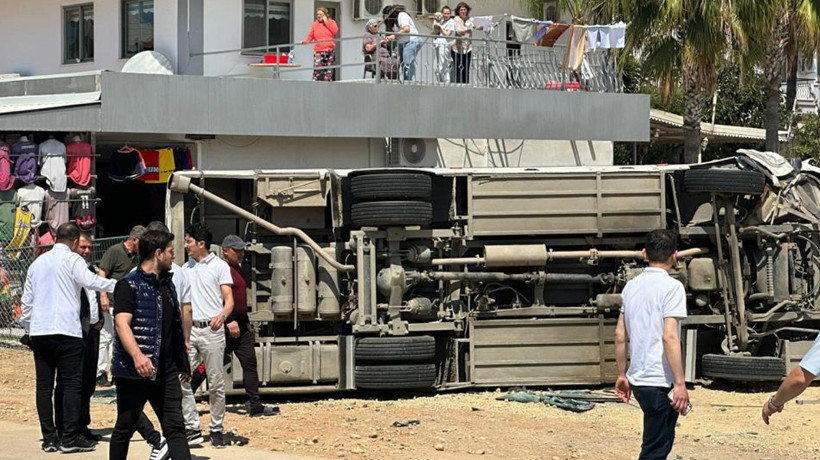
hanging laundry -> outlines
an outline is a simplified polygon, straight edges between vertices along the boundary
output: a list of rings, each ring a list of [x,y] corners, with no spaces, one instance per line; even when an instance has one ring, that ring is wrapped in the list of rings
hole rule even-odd
[[[13,260],[17,260],[20,256],[20,251],[10,251],[13,249],[19,249],[25,246],[28,241],[32,226],[32,222],[33,214],[28,210],[18,206],[15,211],[13,237],[6,248],[8,257]]]
[[[558,39],[570,28],[570,25],[560,24],[551,24],[541,38],[536,35],[537,44],[538,46],[553,47]],[[541,28],[539,31],[543,30],[545,28]]]
[[[119,182],[136,179],[145,173],[145,168],[139,150],[126,146],[113,153],[110,159],[108,174],[111,180]]]
[[[66,189],[67,176],[66,178],[66,146],[61,142],[51,137],[39,145],[39,156],[40,174],[45,177],[49,188],[58,192],[64,192]]]
[[[169,148],[158,150],[158,163],[159,169],[158,173],[159,177],[157,183],[167,183],[171,175],[175,170],[175,160],[174,151]]]
[[[475,28],[483,30],[487,35],[491,34],[498,23],[493,21],[493,16],[472,16],[473,25]]]
[[[582,64],[584,57],[584,53],[586,49],[586,39],[587,37],[585,28],[581,26],[572,26],[570,41],[565,53],[563,64],[564,70],[578,71]]]
[[[23,136],[20,142],[16,143],[12,146],[12,155],[15,156],[15,175],[24,183],[29,184],[35,181],[39,178],[38,171],[38,158],[39,148],[37,144],[30,142],[26,136]]]
[[[599,31],[602,26],[593,25],[591,26],[586,26],[587,42],[587,46],[589,50],[593,51],[598,48],[599,36]]]
[[[91,144],[80,140],[77,136],[74,141],[70,142],[66,147],[68,159],[67,173],[69,178],[78,185],[82,186],[86,186],[90,183],[91,175],[91,167],[93,154]]]
[[[617,24],[611,26],[610,35],[610,43],[612,48],[625,48],[625,42],[626,24],[622,22],[618,22]]]
[[[70,189],[68,195],[72,201],[71,206],[71,214],[75,219],[75,223],[83,229],[89,229],[96,224],[94,203],[95,193],[95,187],[90,187],[87,189]]]
[[[32,214],[31,222],[32,226],[36,227],[42,224],[43,208],[43,204],[46,194],[45,189],[34,184],[28,184],[28,185],[21,187],[17,190],[18,194],[18,204],[22,207],[27,207]]]
[[[0,140],[0,191],[5,191],[11,189],[15,183],[15,178],[12,174],[11,147],[10,145]]]
[[[46,191],[45,204],[45,215],[44,219],[52,231],[56,232],[56,230],[60,225],[69,221],[69,212],[68,191],[58,192],[51,190]]]
[[[13,189],[4,191],[0,191],[0,240],[4,243],[8,242],[13,237],[13,226],[15,210],[17,206],[17,191]]]
[[[149,183],[159,183],[159,152],[156,150],[140,150],[140,155],[142,158],[145,170],[143,174],[137,179]]]
[[[523,43],[533,43],[536,31],[537,22],[530,18],[522,18],[513,15],[511,18],[514,39],[518,42]]]

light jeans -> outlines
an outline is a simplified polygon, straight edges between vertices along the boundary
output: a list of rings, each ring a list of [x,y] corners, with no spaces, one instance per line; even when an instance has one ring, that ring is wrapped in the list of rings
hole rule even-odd
[[[402,57],[402,61],[404,72],[404,81],[412,81],[415,79],[416,71],[416,58],[421,48],[422,40],[417,37],[412,37],[408,42],[403,45]]]
[[[450,82],[450,67],[452,59],[451,56],[451,49],[449,45],[445,43],[441,44],[436,44],[435,47],[436,52],[435,55],[436,63],[435,72],[436,82],[440,83],[449,84]]]
[[[225,382],[223,369],[224,353],[226,342],[224,328],[214,331],[207,327],[193,327],[191,331],[191,350],[188,355],[192,370],[200,363],[205,363],[209,394],[210,418],[209,429],[211,433],[224,431],[223,423],[225,411]],[[200,420],[190,382],[182,383],[183,400],[182,406],[186,430],[200,430]]]
[[[96,376],[99,377],[104,375],[106,378],[110,362],[111,352],[114,336],[114,326],[113,319],[110,312],[103,313],[104,320],[104,324],[100,332],[99,351]]]

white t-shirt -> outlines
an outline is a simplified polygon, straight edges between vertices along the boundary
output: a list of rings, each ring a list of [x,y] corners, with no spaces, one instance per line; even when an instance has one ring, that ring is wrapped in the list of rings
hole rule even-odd
[[[190,286],[190,297],[193,313],[193,321],[209,321],[221,313],[223,306],[223,298],[220,286],[233,284],[229,266],[226,262],[211,253],[199,262],[189,258],[183,270]]]
[[[50,188],[56,192],[62,192],[66,191],[67,182],[66,173],[66,147],[63,143],[53,139],[49,139],[39,145],[39,162],[41,167],[40,174],[45,177]]]
[[[818,335],[808,352],[804,356],[799,365],[806,371],[816,376],[820,373],[820,335]]]
[[[396,33],[408,25],[410,28],[408,33],[418,35],[418,31],[411,17],[408,13],[404,12],[400,12],[397,18],[397,27],[393,28]],[[405,43],[410,41],[411,37],[407,35],[402,35],[397,38],[398,43]]]
[[[32,227],[38,227],[42,222],[43,204],[46,194],[45,189],[34,184],[29,184],[21,187],[17,190],[18,202],[20,206],[26,206],[31,213],[33,214],[31,223]]]
[[[442,24],[441,25],[442,30],[445,30],[451,32],[450,37],[455,37],[455,22],[453,18],[451,18]],[[437,45],[448,45],[452,43],[453,39],[447,39],[442,33],[440,37],[435,39],[434,43]]]
[[[625,323],[629,339],[630,361],[627,378],[633,386],[671,387],[675,382],[664,351],[662,338],[665,318],[687,318],[685,289],[681,282],[673,278],[664,270],[659,268],[649,267],[642,274],[628,282],[622,294],[623,304],[621,311],[624,315]]]

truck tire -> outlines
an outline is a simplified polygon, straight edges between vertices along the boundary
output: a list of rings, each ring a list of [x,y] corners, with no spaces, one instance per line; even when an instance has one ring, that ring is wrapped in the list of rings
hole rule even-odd
[[[374,173],[359,175],[351,177],[351,194],[355,202],[401,200],[409,200],[430,201],[432,196],[432,179],[428,174],[418,173],[399,172],[395,173]]]
[[[435,338],[431,336],[407,336],[405,337],[368,337],[358,339],[356,343],[355,356],[357,362],[383,363],[388,362],[394,363],[409,362],[415,363],[428,362],[435,357]]]
[[[702,358],[703,375],[707,377],[738,381],[781,381],[786,374],[786,365],[783,359],[775,357],[760,357],[714,354],[705,354]]]
[[[416,201],[381,201],[379,202],[366,202],[353,204],[351,210],[351,219],[354,226],[392,226],[415,225],[429,225],[433,219],[432,203]]]
[[[685,172],[684,181],[684,187],[687,192],[696,193],[715,193],[730,194],[759,195],[763,192],[765,185],[765,177],[761,173],[754,171],[748,171],[725,169],[693,169]]]
[[[436,384],[436,364],[407,364],[405,365],[356,365],[355,370],[355,381],[356,387],[362,389],[381,390],[412,389],[430,389]]]

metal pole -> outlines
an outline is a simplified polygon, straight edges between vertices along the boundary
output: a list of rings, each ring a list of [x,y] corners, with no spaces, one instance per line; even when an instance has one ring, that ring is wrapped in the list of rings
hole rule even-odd
[[[737,239],[736,225],[733,205],[729,199],[724,199],[724,211],[727,221],[729,233],[729,240],[731,261],[738,318],[738,332],[739,346],[741,351],[745,350],[748,340],[747,320],[746,315],[745,304],[738,238]]]
[[[727,288],[727,281],[725,277],[726,271],[726,267],[725,260],[723,255],[722,238],[719,221],[718,202],[716,196],[712,195],[713,218],[715,230],[715,236],[719,266],[718,277],[718,283],[720,284],[724,307],[724,315],[727,331],[727,344],[730,351],[732,344],[732,332],[729,294]]]

